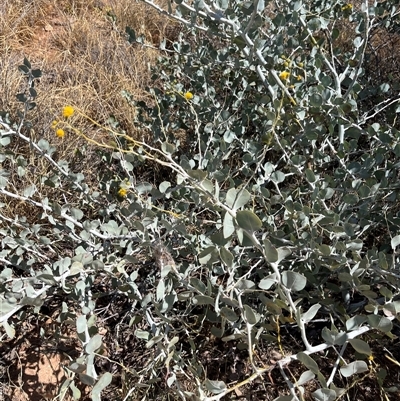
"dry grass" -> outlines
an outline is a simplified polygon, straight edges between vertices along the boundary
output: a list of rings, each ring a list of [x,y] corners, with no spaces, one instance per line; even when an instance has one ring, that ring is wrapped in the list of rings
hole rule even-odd
[[[14,114],[18,106],[14,98],[21,85],[22,78],[16,68],[25,55],[36,68],[42,69],[44,75],[37,87],[39,94],[38,102],[39,106],[30,116],[37,130],[45,134],[50,132],[49,125],[64,104],[72,104],[99,122],[103,122],[113,114],[125,129],[133,129],[132,118],[134,111],[121,96],[121,90],[127,90],[136,98],[143,98],[143,86],[150,78],[148,66],[154,64],[158,53],[151,49],[133,46],[128,43],[123,33],[126,25],[131,26],[140,33],[145,34],[148,41],[163,36],[167,29],[166,19],[146,10],[143,4],[133,3],[128,0],[110,2],[109,7],[94,1],[70,1],[67,6],[51,0],[33,2],[33,6],[24,2],[7,0],[2,7],[5,11],[0,20],[2,26],[0,35],[1,77],[0,91],[6,93],[0,103],[0,107]],[[116,22],[109,16],[113,15]]]
[[[129,26],[145,38],[147,43],[157,46],[161,38],[174,36],[174,26],[165,18],[142,3],[128,0],[71,0],[67,2],[58,2],[54,0],[39,0],[29,3],[22,0],[6,0],[0,3],[0,103],[0,110],[7,111],[14,120],[21,105],[14,96],[24,88],[24,76],[17,70],[24,57],[28,58],[34,68],[40,68],[44,74],[35,87],[38,93],[36,108],[30,112],[28,117],[34,128],[29,134],[36,140],[44,138],[57,147],[56,160],[68,160],[75,170],[83,173],[89,182],[94,178],[96,163],[100,163],[92,149],[86,145],[75,135],[69,134],[62,140],[56,137],[50,123],[59,117],[63,106],[70,104],[101,124],[105,124],[110,117],[119,122],[119,129],[124,130],[132,136],[142,138],[144,132],[137,132],[133,122],[135,110],[120,93],[124,90],[131,94],[134,99],[141,100],[147,96],[144,90],[150,79],[150,66],[154,65],[159,55],[157,50],[129,44],[125,35],[125,27]],[[15,189],[33,183],[41,189],[40,196],[58,197],[56,193],[49,188],[39,185],[38,178],[49,173],[51,167],[21,143],[17,143],[14,149],[18,154],[23,154],[36,169],[23,178],[23,182],[16,176],[10,180]],[[105,132],[87,121],[71,120],[88,136],[98,141],[107,141],[109,136]],[[22,212],[34,219],[39,211],[28,205],[24,205]],[[0,199],[9,205],[7,214],[15,217],[15,201]],[[78,149],[85,149],[85,159],[74,157]]]

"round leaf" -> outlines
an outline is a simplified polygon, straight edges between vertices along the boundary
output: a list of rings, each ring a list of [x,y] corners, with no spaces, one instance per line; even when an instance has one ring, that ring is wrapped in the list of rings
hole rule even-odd
[[[393,250],[395,250],[395,249],[400,243],[400,235],[397,235],[393,237],[391,241],[391,245]]]
[[[222,381],[212,380],[206,379],[204,383],[205,386],[208,391],[215,394],[218,394],[226,390],[226,384]]]
[[[236,197],[237,193],[236,189],[235,188],[231,188],[227,191],[226,196],[226,205],[231,208],[232,208],[235,202]]]
[[[282,274],[282,282],[285,287],[293,291],[300,291],[305,288],[307,281],[306,277],[296,272],[290,271],[284,271]]]
[[[321,95],[315,93],[310,96],[310,105],[312,105],[314,107],[321,107],[323,103],[323,100]]]
[[[276,284],[277,281],[276,276],[277,275],[274,274],[270,275],[261,280],[259,284],[258,285],[260,289],[268,290],[272,285]]]
[[[221,259],[226,266],[231,267],[232,267],[234,259],[234,258],[231,252],[225,248],[224,247],[220,249],[220,253]]]
[[[285,176],[286,177],[284,173],[280,171],[276,171],[271,174],[271,180],[277,184],[281,183],[285,180]]]
[[[90,339],[89,343],[85,346],[86,353],[90,354],[95,352],[95,351],[101,347],[102,343],[102,336],[98,334],[96,334]]]
[[[326,327],[325,326],[322,330],[321,334],[322,338],[326,341],[326,343],[333,345],[335,344],[339,345],[343,345],[346,341],[347,339],[347,335],[346,333],[342,331],[338,332],[337,330],[330,330]]]
[[[188,170],[187,173],[190,177],[200,182],[206,178],[207,176],[207,172],[202,170]]]
[[[315,374],[318,375],[319,371],[319,368],[316,362],[307,354],[303,352],[299,352],[297,355],[297,359],[302,363],[310,370]]]
[[[245,189],[242,189],[237,196],[236,200],[234,204],[234,209],[236,210],[240,208],[246,204],[250,200],[251,196],[249,192]]]
[[[307,179],[310,183],[314,183],[316,180],[316,178],[314,172],[310,169],[306,168],[308,169],[305,169],[305,174]]]
[[[319,304],[314,304],[309,308],[307,312],[306,312],[301,315],[301,319],[306,323],[310,322],[315,316],[320,308],[322,306]]]
[[[264,245],[265,255],[268,262],[273,263],[278,261],[279,257],[277,249],[274,247],[268,239],[266,239],[263,241]]]
[[[315,375],[312,371],[308,370],[304,372],[303,372],[300,377],[297,381],[297,385],[300,386],[304,384],[313,379],[314,379]]]
[[[252,232],[253,232],[262,228],[262,223],[260,219],[252,212],[248,210],[243,210],[245,211],[238,211],[236,216],[236,220],[239,227],[245,230]]]
[[[221,316],[225,317],[228,321],[232,322],[236,322],[238,319],[238,317],[235,312],[231,309],[227,307],[222,307],[220,311]]]
[[[358,204],[359,198],[357,194],[347,194],[343,196],[343,202],[347,204],[354,205]]]
[[[233,218],[231,214],[227,213],[225,213],[223,225],[223,234],[224,238],[229,238],[235,231],[235,227],[233,222]]]
[[[251,325],[255,325],[259,320],[259,318],[250,306],[246,305],[243,306],[244,310],[244,314],[247,322]]]
[[[337,399],[337,396],[335,391],[327,388],[322,388],[324,389],[319,389],[312,393],[312,395],[316,401],[333,401]]]
[[[111,383],[112,379],[112,374],[108,372],[107,372],[103,374],[95,385],[92,390],[92,400],[95,401],[101,401],[100,395],[102,390],[104,389]]]
[[[368,355],[372,355],[372,352],[369,345],[364,341],[359,339],[350,339],[349,342],[356,351],[362,354]]]
[[[367,320],[370,325],[370,326],[383,332],[387,333],[391,331],[393,326],[391,320],[384,316],[374,315],[368,315]]]
[[[215,300],[211,297],[203,295],[198,295],[193,298],[193,304],[198,305],[213,305],[215,304]]]
[[[351,363],[340,368],[340,370],[341,374],[345,377],[350,377],[350,376],[368,371],[368,367],[365,361],[355,361]]]

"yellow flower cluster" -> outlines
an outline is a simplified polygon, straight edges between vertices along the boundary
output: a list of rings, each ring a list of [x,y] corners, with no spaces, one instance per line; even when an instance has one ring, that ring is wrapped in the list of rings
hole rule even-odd
[[[60,138],[63,138],[65,135],[65,131],[62,129],[57,129],[56,132],[56,136]]]
[[[282,81],[286,81],[290,76],[290,73],[287,71],[282,71],[279,75],[279,76]]]
[[[286,83],[292,75],[297,81],[299,81],[303,80],[303,76],[301,75],[297,69],[301,69],[304,71],[303,66],[304,68],[304,63],[297,60],[292,60],[284,55],[279,56],[283,61],[280,62],[286,70],[281,71],[279,75],[279,78]]]
[[[124,188],[120,188],[118,192],[118,194],[119,196],[124,198],[125,197],[127,196],[128,190]]]
[[[184,96],[186,100],[190,100],[193,99],[193,94],[189,91],[185,93]]]
[[[64,138],[65,134],[65,130],[63,128],[62,130],[63,123],[60,121],[54,120],[53,122],[52,120],[51,128],[55,131],[55,135],[59,138]],[[66,119],[70,117],[74,114],[75,110],[72,106],[65,106],[62,111],[62,116]]]
[[[65,106],[63,109],[63,113],[62,113],[65,118],[71,117],[74,113],[74,108],[71,106]]]
[[[349,3],[347,4],[342,7],[342,11],[352,11],[353,7],[353,5]]]

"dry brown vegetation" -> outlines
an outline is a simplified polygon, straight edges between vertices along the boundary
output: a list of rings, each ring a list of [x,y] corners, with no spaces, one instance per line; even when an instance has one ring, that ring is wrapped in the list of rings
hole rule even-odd
[[[29,3],[17,0],[3,3],[0,18],[1,91],[4,95],[1,100],[0,107],[14,114],[19,105],[15,103],[15,94],[21,86],[22,77],[16,68],[25,55],[36,68],[43,70],[43,77],[37,87],[39,93],[38,108],[29,116],[36,130],[43,135],[52,135],[50,128],[51,121],[58,116],[61,108],[67,104],[72,104],[97,121],[103,122],[113,114],[124,128],[131,130],[133,110],[121,96],[121,90],[126,90],[136,98],[143,97],[143,88],[148,82],[150,76],[148,67],[154,63],[158,54],[156,50],[130,45],[124,34],[127,25],[144,35],[149,42],[156,44],[159,37],[166,35],[167,21],[155,12],[144,8],[144,4],[127,1],[71,1],[61,3],[49,0],[41,0]]]

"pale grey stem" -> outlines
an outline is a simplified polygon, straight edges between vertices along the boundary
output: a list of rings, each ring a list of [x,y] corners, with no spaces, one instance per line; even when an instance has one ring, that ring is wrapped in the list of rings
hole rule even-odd
[[[293,384],[288,377],[285,372],[282,365],[278,362],[279,367],[281,374],[285,381],[288,387],[290,392],[296,401],[299,401],[299,399],[296,394],[294,385]]]
[[[347,341],[342,347],[338,356],[336,360],[333,368],[329,378],[328,379],[327,383],[327,387],[329,387],[331,383],[332,383],[337,370],[339,366],[340,362],[343,358],[343,355],[347,347]]]

